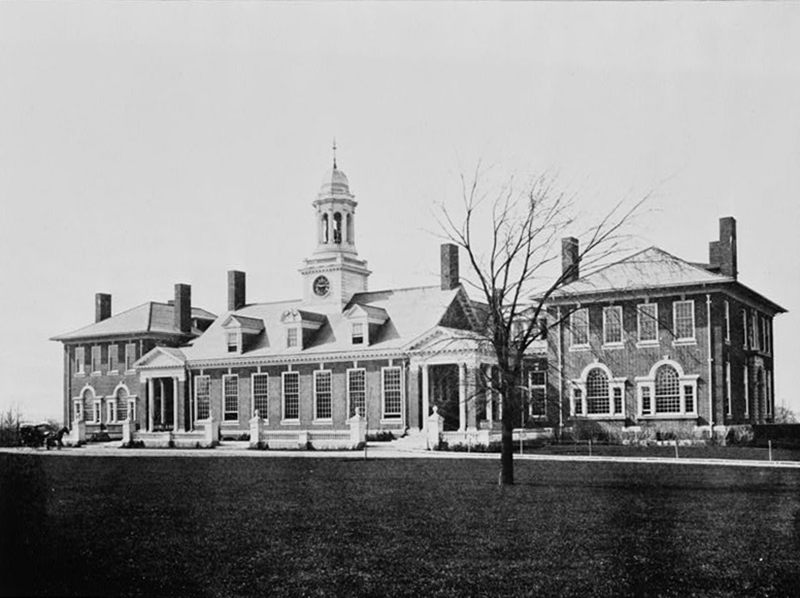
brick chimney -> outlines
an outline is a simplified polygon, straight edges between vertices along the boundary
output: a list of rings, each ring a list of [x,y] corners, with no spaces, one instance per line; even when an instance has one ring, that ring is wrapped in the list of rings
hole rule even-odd
[[[95,322],[99,322],[109,318],[111,315],[111,295],[106,293],[95,293]]]
[[[174,322],[174,326],[184,334],[189,334],[191,331],[191,285],[178,283],[174,288],[175,297],[173,306]]]
[[[577,238],[573,237],[567,237],[561,239],[562,249],[562,272],[565,285],[579,278],[579,263],[580,259],[579,242]]]
[[[724,275],[736,279],[738,275],[737,244],[736,237],[736,220],[732,217],[724,217],[719,219],[719,240],[710,242],[709,245],[709,263],[712,269],[717,270]]]
[[[441,290],[449,290],[457,288],[460,284],[459,269],[459,253],[457,245],[450,243],[441,244],[440,252],[441,266]]]
[[[238,310],[246,304],[246,299],[245,272],[234,270],[227,271],[228,291],[228,311]]]

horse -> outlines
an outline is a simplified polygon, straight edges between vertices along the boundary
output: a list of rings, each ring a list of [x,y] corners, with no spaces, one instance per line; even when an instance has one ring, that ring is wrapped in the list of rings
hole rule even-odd
[[[69,433],[68,427],[63,427],[55,431],[52,430],[45,434],[44,441],[45,446],[47,450],[54,446],[59,450],[64,447],[62,440],[63,436]]]

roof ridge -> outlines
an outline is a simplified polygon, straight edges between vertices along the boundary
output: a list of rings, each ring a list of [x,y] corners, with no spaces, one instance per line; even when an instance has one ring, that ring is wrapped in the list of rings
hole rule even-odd
[[[148,302],[144,302],[144,303],[136,305],[125,310],[121,311],[116,314],[113,314],[107,318],[98,322],[94,322],[80,327],[64,333],[51,337],[51,340],[61,337],[65,336],[69,336],[96,325],[106,321],[117,317],[140,308],[144,307]]]
[[[150,301],[148,303],[148,315],[147,324],[145,330],[148,332],[152,331],[151,330],[152,322],[152,318],[153,304],[156,302]]]

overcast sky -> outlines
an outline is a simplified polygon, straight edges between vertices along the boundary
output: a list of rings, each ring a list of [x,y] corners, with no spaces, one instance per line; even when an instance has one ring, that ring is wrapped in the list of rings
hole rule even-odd
[[[648,211],[637,221],[637,244],[654,245],[689,260],[706,261],[708,241],[716,239],[719,216],[734,215],[738,219],[740,280],[790,310],[775,322],[776,397],[800,411],[796,380],[800,327],[800,283],[797,265],[800,217],[800,5],[785,3],[734,4],[658,3],[454,3],[352,4],[208,3],[1,3],[0,8],[0,314],[0,408],[15,404],[29,417],[61,416],[63,363],[61,345],[47,338],[92,322],[94,292],[111,292],[114,313],[150,300],[169,300],[175,282],[191,283],[194,304],[218,313],[226,307],[226,270],[235,267],[247,271],[249,301],[288,299],[301,295],[298,268],[316,245],[311,202],[331,161],[331,139],[338,138],[340,163],[359,202],[356,238],[359,251],[373,270],[370,288],[436,284],[439,240],[432,234],[434,205],[457,195],[459,172],[472,169],[478,159],[521,177],[548,171],[588,209],[603,211],[620,199],[654,192]]]

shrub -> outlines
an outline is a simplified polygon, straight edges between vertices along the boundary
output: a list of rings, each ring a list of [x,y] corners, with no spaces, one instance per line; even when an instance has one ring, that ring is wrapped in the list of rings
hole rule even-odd
[[[367,441],[372,442],[386,442],[394,440],[394,436],[392,432],[387,430],[383,430],[371,435],[367,435]]]
[[[20,444],[19,437],[19,430],[20,416],[18,411],[16,412],[10,408],[0,416],[0,446],[17,446]]]
[[[144,448],[145,446],[143,441],[141,440],[132,440],[127,443],[121,444],[122,448]]]

